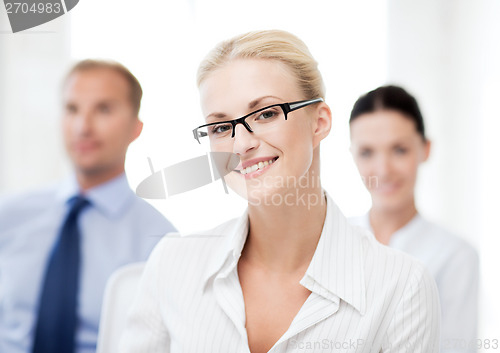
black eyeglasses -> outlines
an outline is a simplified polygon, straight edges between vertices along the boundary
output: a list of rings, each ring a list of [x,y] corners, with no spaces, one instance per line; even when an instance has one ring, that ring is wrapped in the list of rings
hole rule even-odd
[[[288,113],[315,103],[323,102],[322,98],[298,101],[286,103],[274,104],[257,110],[237,119],[206,124],[198,127],[193,130],[194,138],[201,144],[208,144],[213,145],[230,141],[235,135],[235,129],[238,124],[242,124],[250,133],[257,133],[276,126],[279,121],[287,120]]]

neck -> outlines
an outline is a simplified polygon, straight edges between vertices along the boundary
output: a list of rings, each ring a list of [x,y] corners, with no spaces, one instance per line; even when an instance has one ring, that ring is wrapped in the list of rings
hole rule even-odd
[[[388,245],[393,234],[404,226],[417,214],[417,210],[415,206],[414,200],[411,200],[406,207],[403,207],[395,209],[386,209],[374,207],[370,210],[369,217],[371,227],[377,240],[383,244]]]
[[[313,188],[300,188],[288,189],[280,195],[287,201],[280,205],[269,205],[249,206],[249,212],[250,228],[248,238],[242,255],[245,260],[259,266],[263,266],[274,271],[288,273],[296,271],[305,272],[312,258],[321,234],[326,215],[326,201],[321,186]]]
[[[77,180],[80,190],[84,192],[92,188],[102,184],[108,181],[113,179],[123,173],[124,173],[124,166],[121,166],[121,168],[116,168],[112,170],[109,170],[105,172],[99,171],[101,172],[92,172],[77,170],[76,175]]]

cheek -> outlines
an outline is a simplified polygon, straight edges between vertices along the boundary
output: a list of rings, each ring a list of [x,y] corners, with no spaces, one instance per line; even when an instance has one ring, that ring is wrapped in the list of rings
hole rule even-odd
[[[355,160],[356,166],[358,170],[360,176],[363,183],[369,190],[373,188],[373,185],[377,185],[379,179],[376,170],[373,166],[370,160],[361,159],[359,160]]]
[[[68,118],[62,118],[61,125],[61,129],[63,136],[64,141],[69,142],[71,139],[72,131],[74,130],[70,121]]]
[[[396,164],[397,171],[399,175],[403,176],[407,181],[413,184],[415,182],[417,174],[419,164],[417,156],[414,154],[410,155],[405,157],[406,158],[401,158]]]
[[[131,124],[127,121],[124,120],[124,117],[114,116],[108,116],[98,120],[95,126],[95,130],[100,137],[108,141],[112,141],[116,143],[122,140],[127,140],[129,134],[131,130]]]
[[[354,161],[358,170],[359,174],[364,177],[368,177],[372,175],[375,175],[375,172],[372,160],[364,158],[357,156],[359,157],[355,157]]]
[[[277,140],[275,146],[281,150],[286,158],[288,164],[294,167],[295,173],[300,174],[304,174],[309,168],[312,162],[313,156],[313,145],[312,136],[307,134],[307,130],[303,128],[295,128],[293,129],[287,129],[280,134],[279,140]]]
[[[417,177],[418,169],[418,164],[413,164],[407,169],[407,173],[406,175],[408,180],[411,181],[412,185],[414,185],[416,181]]]

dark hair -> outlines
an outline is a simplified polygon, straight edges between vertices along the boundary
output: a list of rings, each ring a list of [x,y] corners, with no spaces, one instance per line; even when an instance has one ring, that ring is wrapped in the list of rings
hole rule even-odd
[[[410,119],[415,122],[417,131],[426,141],[424,123],[423,118],[416,99],[404,89],[402,87],[391,85],[387,86],[382,86],[363,95],[356,101],[352,109],[349,122],[350,125],[353,120],[363,114],[383,110],[395,110],[400,112]]]
[[[102,60],[87,59],[78,62],[70,69],[65,78],[64,83],[75,73],[95,69],[106,69],[115,71],[124,77],[129,85],[130,90],[129,97],[130,102],[134,110],[134,113],[137,117],[139,112],[143,93],[140,83],[137,79],[126,67],[119,63],[114,61]]]

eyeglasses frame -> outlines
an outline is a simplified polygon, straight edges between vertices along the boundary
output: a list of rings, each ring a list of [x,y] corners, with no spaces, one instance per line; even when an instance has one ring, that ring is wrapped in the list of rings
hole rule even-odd
[[[242,124],[248,132],[253,133],[253,132],[249,125],[247,124],[246,119],[251,116],[259,112],[273,107],[280,106],[284,113],[285,119],[287,121],[287,114],[294,111],[312,104],[322,102],[324,101],[323,98],[316,98],[314,99],[297,101],[285,103],[280,103],[274,104],[261,108],[246,115],[242,117],[236,119],[211,123],[202,125],[192,130],[195,140],[197,140],[200,145],[201,143],[199,138],[207,135],[199,136],[198,129],[203,128],[209,126],[230,123],[232,126],[231,138],[234,138],[235,134],[235,129],[238,124]]]

